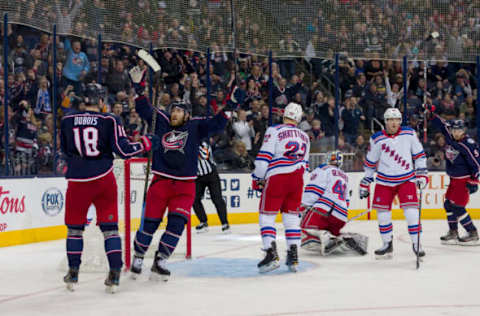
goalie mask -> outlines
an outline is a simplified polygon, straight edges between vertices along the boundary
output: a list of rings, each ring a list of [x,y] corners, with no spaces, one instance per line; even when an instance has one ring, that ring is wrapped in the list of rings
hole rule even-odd
[[[340,168],[343,164],[343,153],[339,151],[334,151],[327,153],[327,159],[326,163],[330,164],[335,165]]]

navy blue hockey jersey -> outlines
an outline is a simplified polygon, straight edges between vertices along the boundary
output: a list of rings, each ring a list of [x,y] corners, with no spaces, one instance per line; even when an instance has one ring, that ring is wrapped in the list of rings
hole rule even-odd
[[[170,121],[169,114],[158,109],[155,134],[161,138],[160,148],[153,152],[152,165],[152,172],[158,175],[174,179],[183,180],[195,179],[197,176],[197,164],[201,140],[214,133],[224,129],[228,119],[222,111],[210,118],[201,117],[203,118],[193,117],[187,123],[175,128],[170,125]],[[146,97],[141,96],[136,99],[136,110],[143,119],[151,125],[152,120],[153,108]]]
[[[475,140],[466,135],[461,141],[455,141],[447,128],[445,120],[436,115],[432,120],[433,125],[441,130],[442,133],[445,137],[447,144],[445,152],[446,164],[446,173],[453,178],[468,178],[466,177],[478,178],[480,167],[480,150],[478,145]]]
[[[127,137],[123,127],[117,118],[111,114],[87,111],[88,112],[79,112],[63,117],[61,124],[61,148],[67,162],[68,170],[67,168],[66,178],[72,181],[91,181],[102,177],[110,172],[113,168],[113,152],[124,158],[128,158],[143,152],[144,149],[142,143],[130,143]]]

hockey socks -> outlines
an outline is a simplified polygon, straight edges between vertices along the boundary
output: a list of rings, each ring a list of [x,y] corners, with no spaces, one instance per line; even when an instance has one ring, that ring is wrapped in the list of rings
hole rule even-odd
[[[467,232],[476,231],[476,228],[473,223],[470,216],[465,209],[466,208],[462,208],[462,210],[463,214],[459,215],[458,218],[459,222],[460,222]]]
[[[448,223],[450,230],[458,230],[458,220],[468,232],[476,230],[476,228],[473,223],[470,216],[464,207],[456,205],[452,203],[447,199],[444,204],[445,209],[447,214]]]
[[[100,228],[103,233],[104,237],[104,241],[105,251],[109,264],[110,269],[116,270],[120,270],[123,264],[122,261],[122,246],[121,239],[118,232],[118,226],[115,222],[115,224],[100,224]]]
[[[262,214],[262,212],[259,216],[259,222],[261,233],[262,240],[264,248],[262,248],[266,250],[270,248],[273,241],[275,241],[276,237],[276,230],[274,226],[276,215],[272,215]]]
[[[392,216],[391,211],[379,211],[378,209],[377,214],[379,229],[384,244],[386,244],[392,241],[392,232],[393,228],[392,221]]]
[[[416,208],[405,208],[404,210],[404,214],[407,222],[409,234],[414,245],[417,245],[418,241],[418,234],[421,233],[421,224],[419,227],[419,210]]]
[[[81,263],[81,257],[83,249],[83,234],[84,226],[68,226],[67,238],[66,243],[66,249],[67,253],[68,265],[71,268],[78,269]]]
[[[301,217],[297,214],[283,213],[282,216],[283,223],[284,225],[287,244],[287,248],[290,249],[291,245],[295,245],[299,249],[301,241],[301,234],[300,225]]]
[[[184,217],[173,214],[169,214],[168,219],[167,226],[165,231],[162,235],[159,244],[158,252],[162,255],[160,256],[165,259],[169,257],[174,251],[183,232],[186,223],[186,219]]]
[[[161,220],[144,219],[143,226],[137,232],[135,237],[134,244],[135,255],[139,257],[143,258],[150,245],[154,234],[160,224]]]

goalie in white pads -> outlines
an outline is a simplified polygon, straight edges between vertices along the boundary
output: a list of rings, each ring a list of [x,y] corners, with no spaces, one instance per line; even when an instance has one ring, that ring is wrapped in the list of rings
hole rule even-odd
[[[377,172],[375,190],[372,206],[377,212],[379,229],[383,242],[383,246],[374,252],[377,258],[389,258],[393,256],[392,234],[393,230],[391,208],[394,197],[398,195],[400,206],[403,210],[408,225],[408,229],[412,242],[413,252],[421,257],[425,256],[425,252],[418,245],[418,234],[422,233],[419,223],[419,207],[416,184],[423,190],[428,182],[426,163],[426,156],[422,146],[413,128],[401,126],[402,114],[397,108],[388,108],[384,115],[386,129],[371,135],[369,149],[364,163],[365,175],[361,181],[359,193],[361,199],[369,196],[369,186],[373,179],[374,173]]]
[[[367,254],[367,249],[368,237],[358,234],[340,234],[340,230],[345,226],[348,217],[349,193],[348,175],[340,168],[343,161],[343,157],[342,153],[338,151],[327,153],[327,164],[323,164],[317,167],[311,174],[309,183],[306,185],[303,196],[301,209],[303,213],[303,217],[301,222],[302,236],[301,246],[305,249],[314,251],[318,251],[323,255],[329,255],[335,253],[352,253],[363,255]]]

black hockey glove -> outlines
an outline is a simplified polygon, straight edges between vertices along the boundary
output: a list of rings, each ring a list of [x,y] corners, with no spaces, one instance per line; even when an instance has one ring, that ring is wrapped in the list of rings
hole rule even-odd
[[[468,181],[466,185],[470,195],[471,194],[472,194],[478,191],[478,184],[469,182]]]

